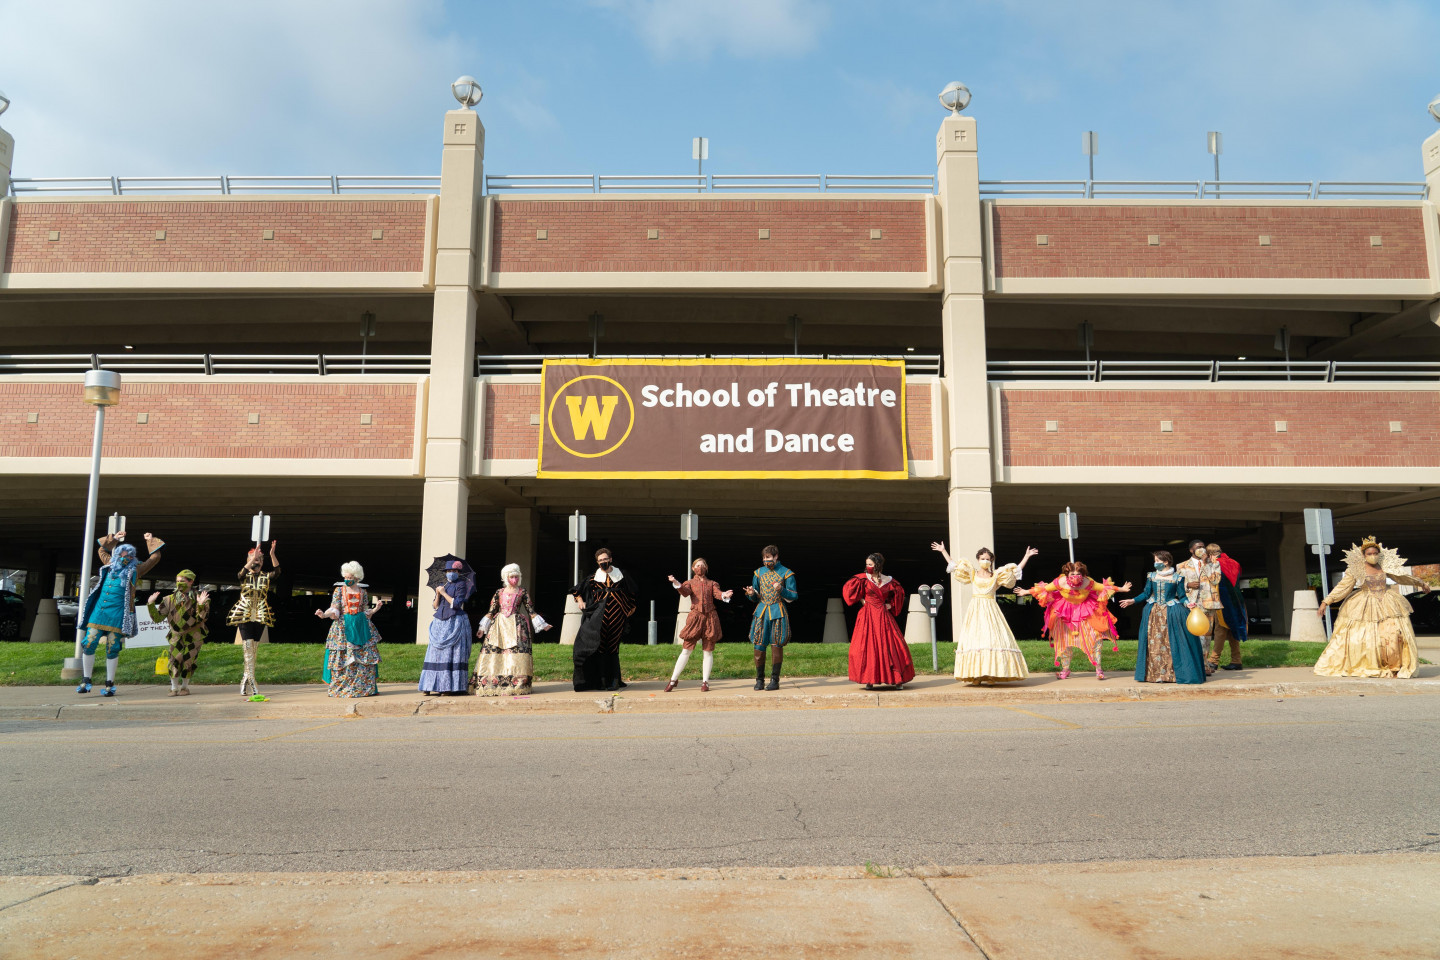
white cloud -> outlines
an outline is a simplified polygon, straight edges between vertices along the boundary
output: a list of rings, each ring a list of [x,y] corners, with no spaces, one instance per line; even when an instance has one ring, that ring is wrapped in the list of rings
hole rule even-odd
[[[708,57],[718,49],[737,57],[756,57],[807,52],[814,47],[830,16],[825,6],[815,0],[594,0],[596,6],[619,13],[633,24],[647,47],[660,58]]]
[[[447,86],[457,73],[468,72],[459,41],[446,31],[440,0],[349,0],[343,8],[313,0],[254,0],[244,3],[199,4],[169,0],[34,2],[30,0],[0,0],[0,19],[5,35],[0,84],[14,100],[5,125],[15,135],[17,176],[123,174],[393,172],[407,140],[422,136],[438,162],[439,113],[451,105]]]

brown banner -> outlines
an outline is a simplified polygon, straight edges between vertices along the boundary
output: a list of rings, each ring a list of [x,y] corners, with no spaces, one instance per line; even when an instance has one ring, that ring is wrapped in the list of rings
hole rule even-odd
[[[636,359],[546,360],[543,370],[539,476],[610,478],[824,478],[851,477],[897,479],[906,478],[904,364],[899,360],[765,359]]]

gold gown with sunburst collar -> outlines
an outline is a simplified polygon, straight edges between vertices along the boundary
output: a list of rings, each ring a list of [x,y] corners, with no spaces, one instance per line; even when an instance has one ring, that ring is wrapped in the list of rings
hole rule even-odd
[[[1395,585],[1401,584],[1427,589],[1425,582],[1401,572],[1406,562],[1394,549],[1381,547],[1380,573],[1367,569],[1362,552],[1365,545],[1353,546],[1345,552],[1346,573],[1324,601],[1331,605],[1340,604],[1330,640],[1313,669],[1317,675],[1336,677],[1408,678],[1416,674],[1418,655],[1411,619],[1412,607]]]

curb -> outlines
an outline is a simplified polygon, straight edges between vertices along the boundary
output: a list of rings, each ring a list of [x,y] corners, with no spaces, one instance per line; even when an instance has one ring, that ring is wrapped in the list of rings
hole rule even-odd
[[[77,704],[51,703],[22,706],[0,706],[0,720],[92,720],[97,719],[192,720],[197,718],[226,719],[340,719],[514,715],[615,714],[631,715],[697,712],[731,712],[824,709],[867,709],[1028,704],[1169,702],[1275,697],[1440,695],[1440,678],[1402,680],[1358,679],[1305,682],[1244,683],[1192,687],[1144,684],[1076,689],[981,687],[942,691],[861,691],[825,694],[811,693],[729,694],[667,698],[657,695],[581,695],[548,699],[457,697],[438,698],[404,695],[384,695],[373,698],[292,702],[185,704],[112,701]]]

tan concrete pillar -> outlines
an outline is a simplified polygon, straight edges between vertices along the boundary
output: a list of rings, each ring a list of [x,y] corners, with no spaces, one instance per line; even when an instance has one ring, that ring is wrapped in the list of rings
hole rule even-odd
[[[1429,186],[1429,198],[1432,203],[1440,204],[1440,130],[1425,139],[1422,146],[1423,167],[1426,181]],[[4,131],[0,131],[2,137]]]
[[[1264,550],[1269,602],[1272,622],[1270,633],[1278,638],[1292,634],[1292,603],[1297,591],[1308,590],[1307,571],[1307,546],[1305,542],[1303,522],[1265,523],[1261,529],[1262,543]]]
[[[980,546],[994,548],[991,478],[989,395],[986,374],[983,242],[979,191],[977,127],[974,118],[952,114],[943,121],[937,136],[937,198],[940,221],[938,233],[944,289],[942,305],[942,360],[945,383],[949,484],[947,509],[949,542],[953,556],[971,556]],[[968,585],[953,593],[952,634],[958,639],[964,604],[971,594]]]
[[[10,180],[13,167],[14,137],[1,127],[0,130],[0,197],[8,196]]]
[[[521,568],[523,585],[533,590],[538,548],[539,516],[537,511],[528,507],[512,507],[505,510],[506,529],[507,535],[505,557],[506,563],[515,563]]]
[[[436,231],[435,286],[424,466],[425,482],[423,504],[416,643],[428,643],[428,615],[433,597],[424,570],[435,556],[451,553],[464,556],[467,531],[470,411],[474,392],[474,350],[477,301],[474,286],[480,241],[479,229],[483,179],[484,128],[473,109],[447,111],[444,122],[440,197]]]
[[[14,200],[8,196],[13,162],[14,139],[8,132],[0,127],[0,267],[3,267],[3,252],[7,249],[9,224]]]

